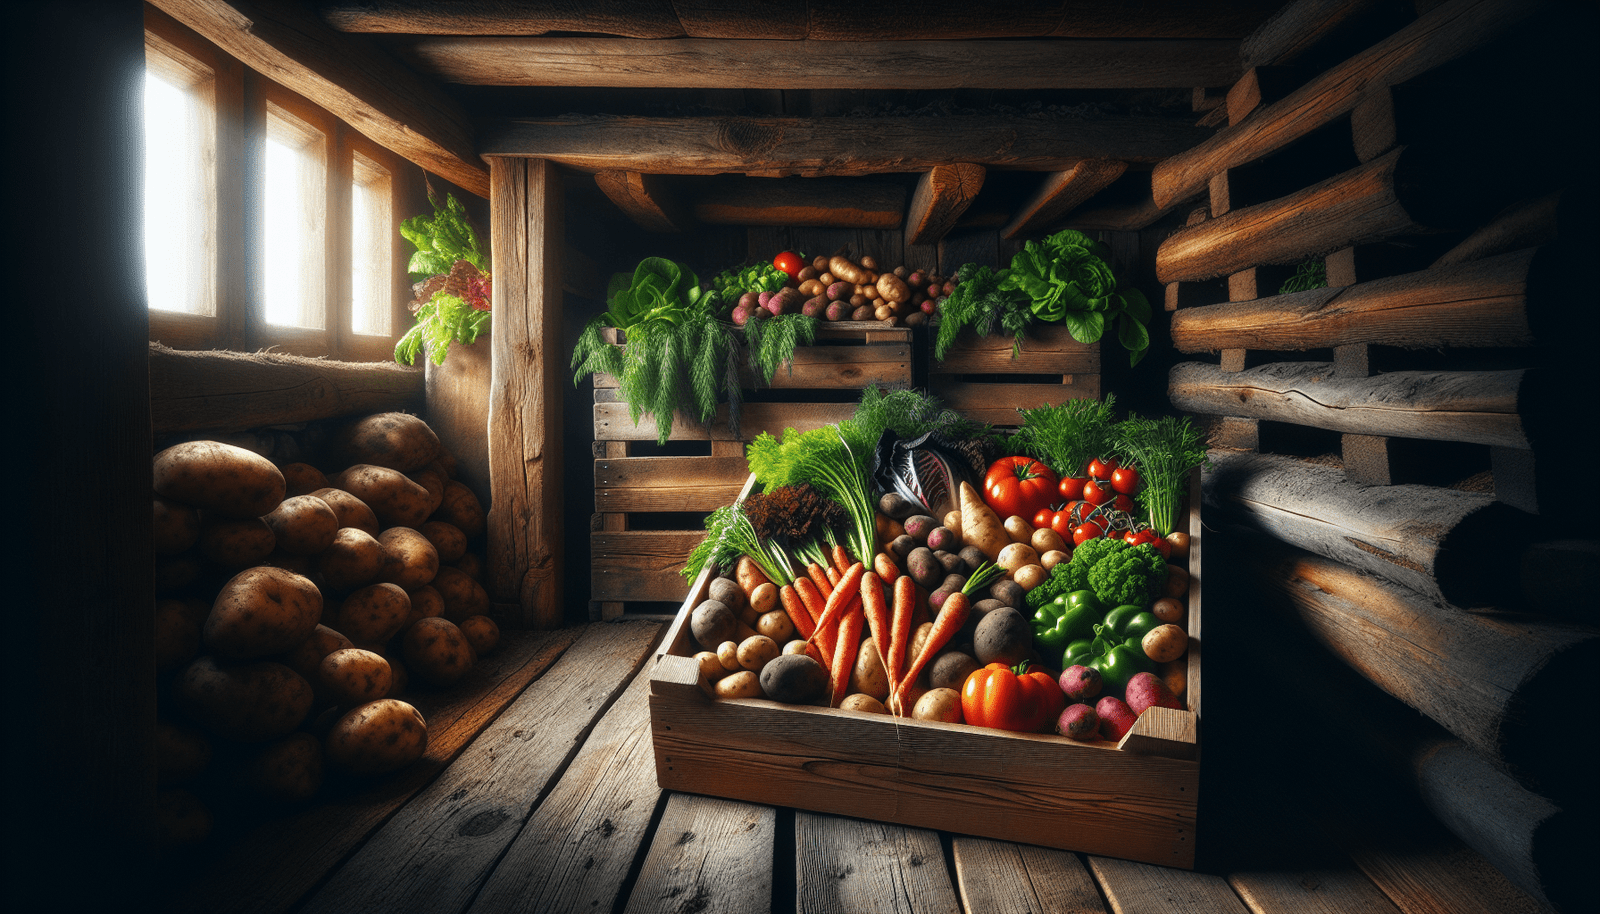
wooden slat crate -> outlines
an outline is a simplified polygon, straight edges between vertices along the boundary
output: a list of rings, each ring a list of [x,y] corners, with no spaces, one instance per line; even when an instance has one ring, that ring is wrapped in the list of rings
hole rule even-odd
[[[975,420],[999,426],[1019,425],[1017,410],[1058,403],[1068,399],[1098,398],[1101,394],[1100,344],[1077,343],[1064,325],[1044,325],[1035,328],[1024,340],[1021,349],[1014,359],[1012,336],[967,337],[954,344],[944,360],[929,360],[929,390],[950,407]]]
[[[768,385],[746,387],[738,437],[729,429],[725,405],[708,426],[682,415],[675,417],[669,439],[672,456],[648,456],[643,452],[656,448],[657,425],[651,416],[634,423],[616,393],[617,379],[604,375],[595,376],[595,514],[591,522],[591,598],[597,618],[615,618],[633,604],[662,603],[667,611],[682,598],[684,583],[680,571],[688,553],[703,535],[703,515],[734,500],[748,473],[743,446],[763,431],[780,436],[788,427],[803,431],[847,419],[863,387],[907,388],[912,384],[912,335],[910,329],[888,327],[878,322],[837,322],[820,324],[815,345],[797,348],[792,366],[780,367]],[[788,402],[807,389],[816,391],[817,402]],[[782,402],[763,400],[768,391],[781,391]]]
[[[1189,869],[1194,867],[1200,753],[1198,735],[1201,695],[1201,541],[1199,472],[1192,474],[1185,530],[1191,535],[1186,710],[1149,709],[1120,743],[1082,743],[1051,735],[1026,734],[755,699],[712,700],[702,689],[688,617],[710,587],[709,569],[695,581],[660,649],[662,654],[651,674],[650,708],[658,781],[662,788],[1052,847]]]

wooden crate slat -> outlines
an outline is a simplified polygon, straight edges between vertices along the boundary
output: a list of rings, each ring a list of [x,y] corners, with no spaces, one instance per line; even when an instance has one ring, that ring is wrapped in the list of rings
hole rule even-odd
[[[1050,384],[990,384],[950,382],[937,385],[932,389],[945,405],[956,410],[969,419],[994,425],[1008,426],[1021,424],[1017,409],[1059,404],[1065,400],[1098,398],[1101,393],[1099,374],[1072,376],[1066,383]]]
[[[684,580],[680,573],[692,548],[704,538],[704,531],[622,531],[594,533],[591,537],[591,599],[597,601],[680,601],[685,589]]]
[[[744,403],[741,414],[741,437],[735,438],[728,426],[727,405],[720,406],[709,426],[698,425],[691,416],[675,416],[670,440],[749,440],[764,430],[778,437],[789,427],[804,431],[839,422],[853,414],[854,402],[833,404]],[[653,417],[642,415],[637,426],[631,421],[627,404],[596,402],[594,409],[596,440],[657,440],[657,428]]]
[[[911,375],[911,347],[908,341],[903,343],[876,343],[859,346],[804,346],[797,348],[791,362],[778,367],[770,379],[757,381],[746,365],[741,367],[742,386],[748,391],[767,389],[840,389],[855,390],[874,385],[882,387],[909,387]],[[598,372],[594,377],[594,387],[598,389],[616,389],[619,385],[618,378]]]
[[[956,374],[1097,374],[1102,370],[1099,344],[1084,344],[1074,340],[1064,326],[1048,325],[1036,328],[1024,340],[1018,353],[1013,359],[1014,337],[1008,336],[968,337],[955,342],[944,360],[930,359],[930,374],[934,376]]]
[[[708,457],[652,457],[595,460],[595,511],[602,513],[673,512],[708,512],[734,501],[749,471],[743,456],[712,456]]]

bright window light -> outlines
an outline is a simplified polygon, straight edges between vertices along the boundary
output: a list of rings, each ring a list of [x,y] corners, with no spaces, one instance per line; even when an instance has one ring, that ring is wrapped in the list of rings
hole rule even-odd
[[[214,272],[215,136],[211,80],[198,79],[170,60],[152,60],[144,81],[145,160],[143,237],[145,248],[147,298],[150,309],[200,315],[215,315]]]
[[[393,291],[392,276],[393,272],[392,239],[394,232],[392,205],[392,181],[388,171],[359,152],[353,152],[352,158],[351,253],[351,282],[352,332],[361,335],[385,336],[390,335]]]
[[[326,204],[327,160],[325,135],[274,105],[268,104],[264,172],[264,318],[268,325],[314,329],[325,328],[326,300]]]

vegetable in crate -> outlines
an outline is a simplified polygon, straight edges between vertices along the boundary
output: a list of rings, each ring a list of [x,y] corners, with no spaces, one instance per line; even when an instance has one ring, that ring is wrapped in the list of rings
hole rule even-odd
[[[1128,419],[1113,428],[1113,440],[1118,450],[1140,469],[1142,478],[1138,501],[1148,515],[1149,525],[1163,538],[1179,527],[1179,517],[1189,485],[1191,470],[1209,463],[1202,433],[1187,417],[1142,418],[1131,414]]]
[[[1018,732],[1038,732],[1052,724],[1063,709],[1065,702],[1064,696],[1055,679],[1046,672],[1028,669],[1029,663],[1025,660],[1013,667],[1003,663],[992,663],[973,673],[966,679],[961,692],[963,718],[968,724]]]
[[[991,464],[984,479],[984,500],[992,510],[1002,518],[1020,517],[1031,518],[1058,499],[1058,481],[1056,473],[1039,460],[1026,456],[1007,456]]]
[[[1109,393],[1101,400],[1068,400],[1058,404],[1018,410],[1022,419],[1020,427],[1011,439],[1011,445],[1019,453],[1033,457],[1054,469],[1062,480],[1078,479],[1079,492],[1075,494],[1059,493],[1069,501],[1081,498],[1081,487],[1087,478],[1087,467],[1093,459],[1112,456],[1115,395]]]

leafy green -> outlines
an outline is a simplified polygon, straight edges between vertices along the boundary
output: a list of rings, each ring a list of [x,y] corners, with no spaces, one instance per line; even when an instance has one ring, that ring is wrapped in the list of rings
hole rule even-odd
[[[1012,447],[1017,451],[1041,461],[1063,476],[1082,476],[1088,463],[1094,458],[1113,456],[1114,394],[1107,393],[1103,400],[1085,399],[1065,401],[1054,405],[1019,409],[1023,421],[1011,440]]]
[[[935,357],[942,361],[963,331],[968,330],[980,337],[1006,333],[1014,336],[1013,357],[1019,352],[1023,338],[1036,319],[1025,292],[1004,286],[1005,272],[974,264],[965,264],[957,270],[955,290],[940,304],[938,332],[935,341]]]
[[[792,358],[798,345],[813,345],[819,320],[797,313],[792,313],[748,321],[742,328],[750,367],[755,377],[763,383],[769,383],[779,367],[788,362],[792,368]]]
[[[1210,462],[1201,432],[1188,417],[1142,418],[1130,413],[1129,418],[1112,429],[1115,446],[1140,471],[1142,486],[1137,499],[1148,514],[1150,526],[1164,537],[1177,528],[1179,512],[1188,489],[1190,471]]]
[[[730,564],[742,555],[750,557],[773,584],[781,586],[793,580],[793,570],[781,549],[759,537],[742,504],[736,503],[716,509],[708,517],[705,523],[707,534],[691,551],[682,573],[690,582],[711,562],[725,565]]]
[[[407,266],[412,278],[448,273],[456,260],[465,260],[481,271],[489,272],[489,258],[471,224],[464,205],[448,193],[442,205],[430,188],[429,201],[434,207],[434,216],[418,215],[403,221],[400,227],[401,234],[417,248]]]
[[[474,308],[462,299],[444,292],[437,292],[430,301],[422,306],[417,313],[418,322],[397,342],[395,352],[396,361],[408,365],[414,364],[416,357],[425,346],[431,362],[436,365],[443,364],[452,340],[470,346],[491,324],[491,312]]]
[[[724,302],[733,303],[746,292],[776,291],[782,287],[789,277],[770,262],[762,263],[724,270],[711,279],[711,289],[719,294]]]
[[[1288,278],[1278,290],[1278,294],[1289,294],[1327,286],[1326,263],[1323,258],[1312,258],[1298,265],[1294,274]]]
[[[608,311],[600,316],[608,325],[620,329],[628,329],[647,321],[662,320],[672,323],[679,323],[702,296],[697,277],[690,269],[666,258],[648,257],[639,263],[632,275],[621,273],[615,274],[609,284],[607,296]]]

